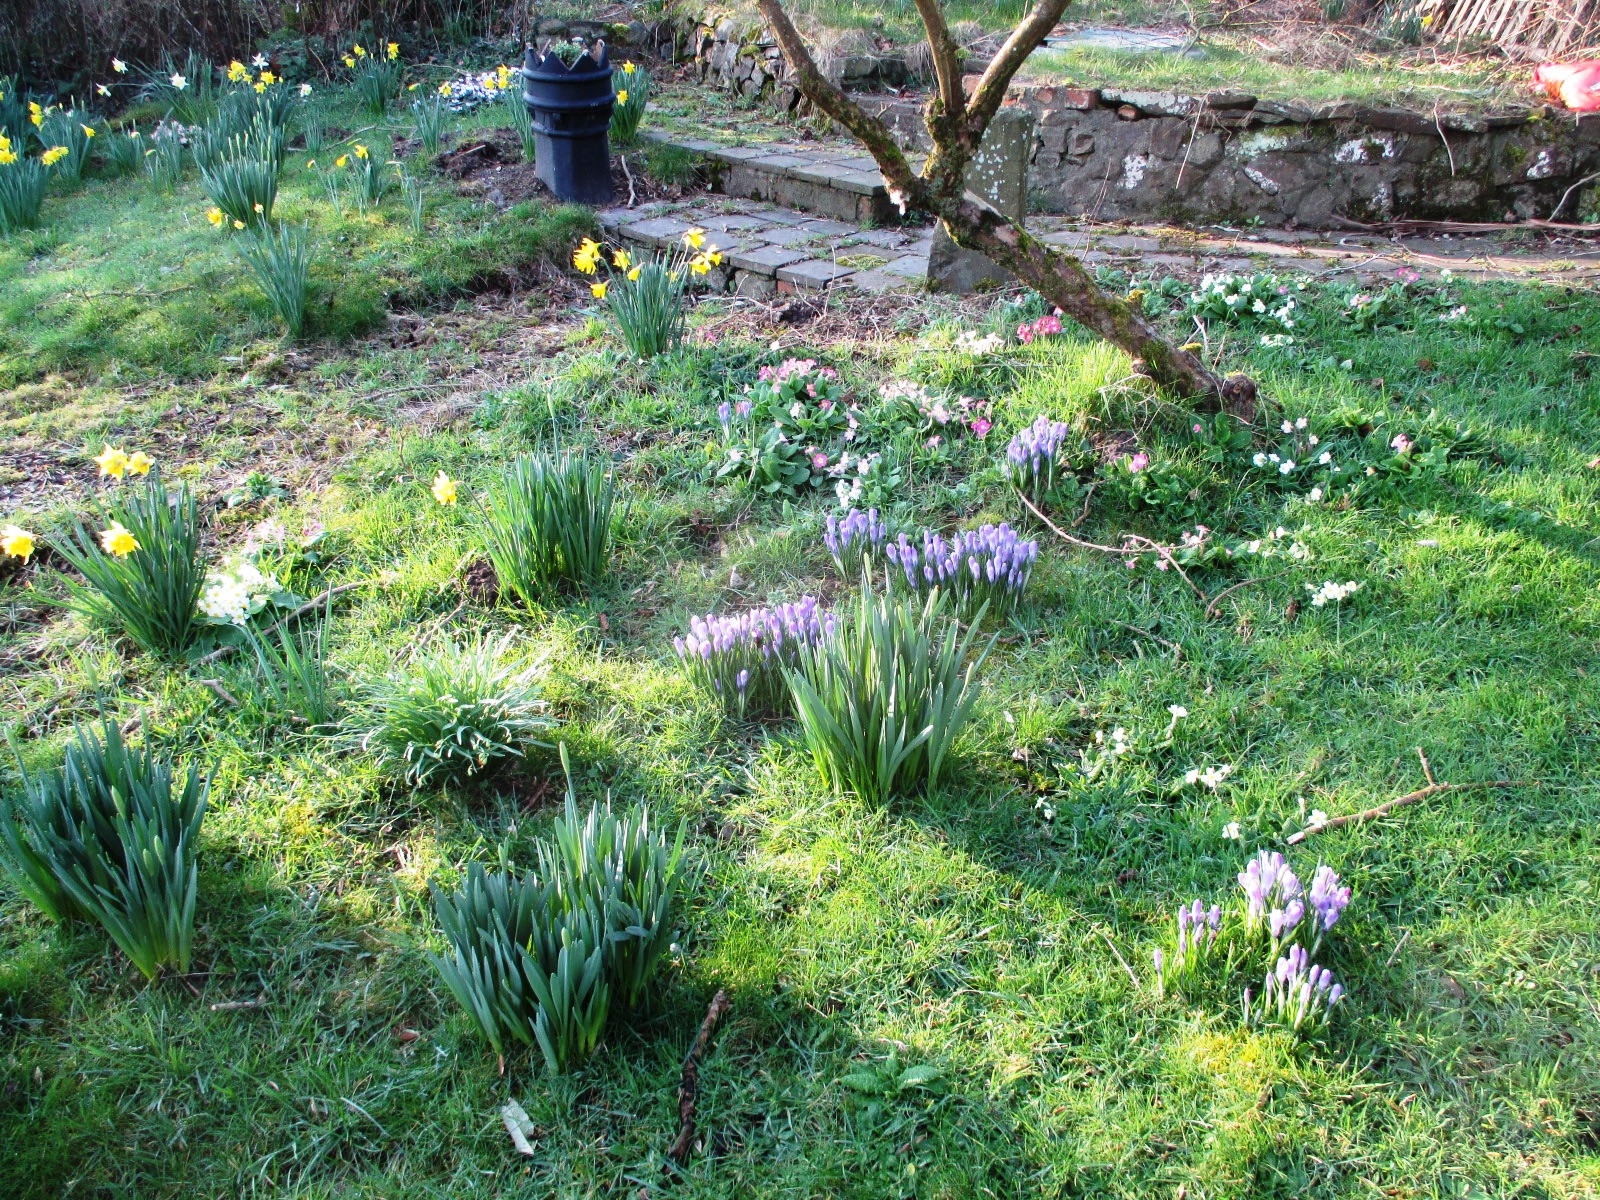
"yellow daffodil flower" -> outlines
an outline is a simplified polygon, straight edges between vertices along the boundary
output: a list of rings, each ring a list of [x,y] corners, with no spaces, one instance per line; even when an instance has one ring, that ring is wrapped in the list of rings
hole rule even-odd
[[[356,158],[365,159],[369,156],[368,148],[362,144],[355,144],[353,148]]]
[[[407,85],[406,89],[408,92],[415,91],[420,85],[416,82]]]
[[[437,92],[441,96],[447,97],[451,95],[453,91],[451,83],[447,81],[440,84]]]
[[[266,88],[266,84],[258,80],[253,86],[254,91],[259,94],[264,94]]]
[[[256,202],[253,207],[255,212],[259,215],[264,215],[264,208],[262,203]]]
[[[457,484],[442,470],[437,474],[432,486],[432,494],[438,503],[446,505],[455,505],[457,501]]]
[[[13,523],[0,528],[0,551],[9,556],[16,557],[27,563],[34,552],[35,544],[33,536]]]
[[[683,243],[697,251],[705,244],[705,231],[697,226],[686,231],[682,236]]]
[[[710,266],[705,255],[701,254],[694,257],[690,262],[690,269],[694,274],[703,275],[709,272]]]
[[[18,157],[13,151],[8,148],[0,148],[0,165],[9,165],[18,161]]]
[[[355,65],[355,59],[349,55],[345,55],[342,60],[347,67],[353,69]]]
[[[245,223],[241,220],[235,219],[233,222],[233,227],[237,230],[242,230],[246,228]]]
[[[128,457],[123,450],[105,443],[100,455],[93,460],[99,467],[100,477],[110,476],[119,479],[124,476],[128,463]]]
[[[605,280],[591,284],[591,292],[594,297],[598,299],[603,299],[606,295],[608,288],[608,284]]]
[[[587,274],[594,274],[597,268],[601,250],[601,246],[590,238],[584,238],[574,255],[573,261],[576,268],[581,272]]]
[[[115,72],[119,74],[127,73],[128,69],[128,65],[124,61],[114,57],[112,60],[112,67]]]
[[[119,558],[125,557],[132,552],[142,548],[135,536],[119,522],[112,522],[111,526],[99,534],[100,542],[103,550]]]
[[[360,58],[365,57],[367,52],[360,44],[355,44],[352,48],[352,52],[355,57]]]
[[[273,85],[279,81],[272,71],[262,71],[259,77],[260,82],[267,85]]]
[[[156,462],[144,452],[139,450],[128,456],[126,467],[128,472],[142,476],[147,475]]]
[[[347,155],[340,155],[335,161],[335,167],[342,168],[347,165],[349,160]]]
[[[630,267],[631,259],[625,250],[620,248],[613,253],[612,262],[616,268],[626,271]]]
[[[214,207],[207,211],[206,216],[207,220],[215,227],[221,227],[225,220],[225,214],[218,208]]]
[[[387,52],[389,60],[394,60],[398,58],[400,50],[398,43],[390,41],[387,45]]]
[[[80,125],[85,137],[91,139],[96,136],[96,131],[94,127],[87,125]]]
[[[705,256],[708,262],[713,266],[719,266],[723,260],[723,256],[713,244]]]
[[[631,60],[629,61],[625,61],[622,67],[623,74],[632,75],[636,70],[636,66]]]
[[[627,277],[630,282],[636,282],[641,274],[641,266],[635,266],[627,272]]]
[[[227,70],[227,77],[230,82],[239,82],[248,77],[248,72],[245,65],[235,59],[229,63]]]
[[[508,89],[510,86],[510,80],[511,70],[503,64],[497,68],[498,83],[501,89]]]
[[[626,104],[629,94],[626,89],[622,89],[616,92],[615,97],[616,102],[620,104]]]
[[[40,161],[46,166],[52,166],[70,153],[65,146],[56,146],[48,149],[41,154]]]

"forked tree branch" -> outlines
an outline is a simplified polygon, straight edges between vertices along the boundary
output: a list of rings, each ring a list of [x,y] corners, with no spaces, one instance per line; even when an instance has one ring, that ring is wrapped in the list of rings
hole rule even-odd
[[[759,0],[760,12],[772,31],[801,91],[812,103],[854,135],[871,153],[887,183],[905,196],[909,202],[921,206],[923,189],[888,127],[879,119],[865,112],[821,73],[802,38],[778,0]]]
[[[967,126],[974,149],[1003,101],[1011,80],[1026,60],[1060,20],[1069,0],[1039,0],[1038,4],[1022,24],[1015,29],[982,75],[967,109]]]
[[[958,121],[965,115],[966,104],[959,50],[950,33],[939,0],[916,0],[916,6],[928,35],[944,118]]]
[[[965,188],[965,173],[1017,70],[1058,21],[1069,0],[1039,0],[1033,12],[1013,31],[980,80],[972,101],[959,108],[945,104],[953,75],[950,35],[938,0],[917,0],[940,76],[940,104],[930,104],[924,114],[933,145],[920,176],[915,174],[884,121],[868,114],[822,74],[780,0],[759,0],[760,11],[776,38],[799,90],[820,110],[853,134],[871,153],[896,203],[936,215],[955,244],[982,254],[1032,288],[1065,315],[1129,353],[1136,370],[1179,395],[1238,412],[1253,412],[1256,385],[1240,374],[1223,381],[1196,356],[1165,337],[1130,303],[1102,289],[1076,258],[1031,238],[1020,225]],[[961,120],[951,120],[951,112],[965,112]]]

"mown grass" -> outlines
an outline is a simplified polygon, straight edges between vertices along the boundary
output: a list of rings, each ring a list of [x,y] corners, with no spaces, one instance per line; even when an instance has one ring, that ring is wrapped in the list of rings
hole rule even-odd
[[[1277,403],[1258,423],[1355,404],[1413,423],[1432,410],[1478,429],[1480,449],[1382,503],[1308,506],[1226,473],[1201,474],[1196,518],[1243,537],[1287,524],[1314,556],[1229,597],[1211,620],[1181,579],[1047,544],[1030,592],[983,671],[985,696],[946,786],[884,807],[824,795],[792,727],[732,724],[679,677],[669,645],[693,611],[845,590],[817,542],[824,502],[758,502],[713,482],[715,405],[776,357],[764,341],[723,337],[640,367],[581,325],[446,418],[418,425],[394,382],[447,382],[516,331],[511,318],[437,319],[437,341],[406,350],[359,344],[265,390],[235,374],[117,405],[124,334],[82,341],[97,382],[23,388],[40,445],[101,432],[134,445],[160,434],[180,396],[219,417],[161,450],[214,497],[245,460],[282,473],[297,493],[271,510],[293,529],[316,519],[330,534],[286,582],[303,593],[362,578],[332,627],[338,686],[398,663],[415,644],[481,627],[516,635],[519,654],[550,659],[549,696],[585,796],[649,801],[666,819],[688,818],[699,866],[676,956],[639,1021],[613,1025],[599,1054],[572,1077],[550,1080],[527,1054],[497,1066],[424,960],[440,943],[426,887],[506,847],[524,865],[560,791],[548,756],[471,793],[398,790],[347,745],[296,733],[253,701],[228,706],[202,678],[249,698],[245,667],[166,668],[63,610],[53,567],[2,584],[8,723],[30,768],[53,761],[74,718],[142,715],[143,736],[210,766],[215,790],[204,836],[195,976],[143,987],[98,933],[54,930],[0,885],[0,1195],[11,1196],[810,1196],[1588,1196],[1600,1189],[1600,934],[1596,700],[1600,393],[1590,370],[1600,301],[1551,287],[1456,287],[1482,323],[1355,334],[1337,321],[1338,296],[1315,294],[1299,347],[1236,353]],[[1539,779],[1539,788],[1438,795],[1377,822],[1320,834],[1291,854],[1303,869],[1327,860],[1357,892],[1327,959],[1351,993],[1327,1037],[1306,1045],[1240,1025],[1237,994],[1157,1001],[1141,982],[1176,901],[1225,897],[1247,853],[1276,845],[1312,809],[1351,813],[1419,785],[1419,744],[1442,780]],[[936,526],[1023,516],[1000,483],[1004,437],[1040,413],[1137,435],[1159,460],[1189,455],[1185,416],[1123,387],[1122,356],[1069,335],[975,364],[949,354],[957,309],[929,298],[881,338],[785,348],[826,357],[858,391],[905,373],[996,402],[997,430],[919,468],[895,507]],[[470,511],[434,505],[426,484],[442,468],[475,496],[512,457],[552,436],[611,455],[630,500],[608,580],[538,611],[472,599],[460,579],[479,542]],[[681,1057],[717,987],[734,998],[701,1076],[700,1143],[681,1178],[663,1174]],[[1080,533],[1103,542],[1130,528],[1171,539],[1179,528],[1098,499]],[[1136,751],[1095,781],[1076,770],[1077,751],[1121,725]],[[538,1126],[533,1159],[512,1152],[496,1111],[515,1096]],[[1339,611],[1310,609],[1305,584],[1356,578],[1365,587]],[[1218,793],[1176,786],[1190,765],[1235,764]],[[231,546],[260,509],[217,515],[212,532]],[[1212,595],[1246,575],[1202,570],[1194,579]],[[911,1064],[936,1077],[899,1091],[892,1081]],[[85,241],[96,227],[89,191],[79,203]],[[1170,703],[1190,710],[1163,747]]]
[[[233,234],[211,228],[204,215],[209,206],[192,165],[173,193],[158,192],[139,179],[90,178],[78,189],[48,198],[41,230],[0,243],[0,387],[12,387],[60,373],[84,383],[111,371],[119,382],[208,376],[255,341],[276,336],[276,324],[264,298],[248,278],[229,244]],[[563,261],[571,244],[594,228],[590,214],[575,207],[523,203],[498,212],[478,198],[461,195],[417,154],[396,161],[424,183],[428,227],[419,238],[409,226],[397,191],[376,209],[358,210],[351,181],[333,163],[355,141],[372,142],[374,153],[387,154],[393,136],[410,133],[410,115],[397,108],[376,129],[338,96],[321,103],[328,124],[355,131],[317,155],[290,153],[284,166],[276,217],[309,226],[313,249],[307,339],[339,343],[381,326],[390,308],[424,309],[489,290],[507,290],[528,282],[540,265]],[[451,121],[457,137],[499,122],[495,105]],[[329,174],[345,180],[337,203],[323,182]]]

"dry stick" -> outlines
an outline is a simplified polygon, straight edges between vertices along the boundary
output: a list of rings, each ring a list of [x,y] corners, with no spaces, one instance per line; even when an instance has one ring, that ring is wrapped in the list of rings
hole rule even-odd
[[[372,581],[363,580],[330,588],[294,610],[265,630],[262,637],[275,632],[291,621],[323,605],[336,596],[363,586]],[[225,657],[239,647],[229,644],[220,647],[197,660],[196,665],[204,665]]]
[[[221,680],[208,678],[195,681],[198,683],[209,688],[226,704],[235,708],[240,707],[240,702],[226,689]]]
[[[1140,535],[1124,535],[1129,544],[1122,547],[1113,547],[1090,542],[1068,534],[1053,522],[1024,494],[1019,490],[1017,494],[1024,505],[1056,535],[1073,545],[1101,552],[1120,555],[1125,557],[1142,546],[1155,553],[1170,565],[1203,602],[1209,602],[1209,597],[1188,576],[1177,562],[1170,548]]]
[[[1333,818],[1295,833],[1286,840],[1289,845],[1299,844],[1313,834],[1333,829],[1347,824],[1363,822],[1385,815],[1393,810],[1436,794],[1483,789],[1539,786],[1540,780],[1513,781],[1509,780],[1484,781],[1461,784],[1435,782],[1427,757],[1419,746],[1417,750],[1425,778],[1429,781],[1427,786],[1364,811]]]
[[[667,1153],[667,1157],[680,1166],[687,1162],[695,1132],[694,1119],[698,1085],[698,1073],[700,1061],[704,1055],[715,1027],[730,1005],[727,990],[719,989],[711,1002],[695,1040],[685,1059],[680,1084],[677,1090],[680,1120],[679,1133]]]
[[[1109,622],[1132,632],[1151,639],[1171,649],[1174,653],[1174,662],[1180,660],[1182,655],[1182,649],[1180,645],[1140,627],[1114,619],[1106,618]]]
[[[1141,988],[1140,981],[1132,969],[1120,953],[1108,935],[1101,929],[1096,928],[1096,932],[1100,934],[1120,964],[1128,975],[1136,990]]]
[[[1250,578],[1228,587],[1214,597],[1207,606],[1204,612],[1204,619],[1211,619],[1221,601],[1234,592],[1254,584],[1281,578],[1291,572],[1285,571],[1271,576]]]
[[[625,155],[619,155],[619,161],[628,184],[629,194],[627,208],[636,208],[636,195],[634,181],[626,161]]]

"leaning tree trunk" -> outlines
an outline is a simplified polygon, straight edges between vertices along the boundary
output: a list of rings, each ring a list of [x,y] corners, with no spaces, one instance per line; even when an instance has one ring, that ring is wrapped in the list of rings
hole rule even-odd
[[[1256,386],[1243,374],[1221,379],[1200,359],[1165,337],[1129,303],[1099,287],[1078,258],[1036,240],[1011,219],[965,188],[965,173],[1017,70],[1058,21],[1069,0],[1039,0],[1031,14],[1014,30],[968,97],[963,81],[958,48],[949,31],[939,0],[915,0],[932,50],[937,87],[923,114],[933,147],[920,175],[914,173],[888,127],[865,111],[822,74],[780,0],[759,0],[760,11],[777,39],[796,85],[812,104],[852,133],[872,154],[902,213],[911,207],[933,213],[956,244],[981,253],[1031,287],[1070,318],[1130,354],[1136,370],[1172,392],[1212,405],[1248,409]]]

